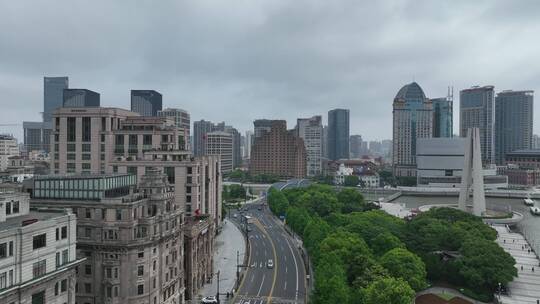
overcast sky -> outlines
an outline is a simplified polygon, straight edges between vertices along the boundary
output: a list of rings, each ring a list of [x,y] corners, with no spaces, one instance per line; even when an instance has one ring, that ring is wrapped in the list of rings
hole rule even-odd
[[[193,120],[225,121],[243,131],[252,128],[252,120],[259,118],[286,119],[291,129],[297,118],[321,114],[326,122],[328,109],[340,107],[351,109],[351,134],[359,134],[368,139],[392,138],[392,101],[399,88],[415,79],[429,98],[445,96],[449,85],[455,87],[454,129],[457,134],[459,106],[459,90],[474,85],[495,85],[497,91],[508,89],[531,89],[540,92],[540,1],[419,1],[298,0],[156,1],[94,1],[31,1],[2,1],[0,5],[0,124],[21,124],[23,120],[39,120],[43,105],[43,76],[69,76],[70,87],[91,89],[100,93],[102,106],[130,107],[130,89],[155,89],[163,94],[164,106],[182,108],[189,111]],[[22,138],[22,126],[0,128],[0,133],[8,132]],[[534,127],[535,133],[540,131],[537,120]],[[536,118],[540,110],[536,105]]]

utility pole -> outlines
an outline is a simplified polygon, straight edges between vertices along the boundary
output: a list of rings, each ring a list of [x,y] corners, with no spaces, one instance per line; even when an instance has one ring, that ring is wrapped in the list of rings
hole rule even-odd
[[[219,286],[220,276],[220,272],[218,269],[217,276],[217,286],[216,299],[218,303],[218,304],[220,303],[219,294]]]
[[[237,249],[237,259],[236,280],[236,281],[238,285],[239,277],[239,252]]]

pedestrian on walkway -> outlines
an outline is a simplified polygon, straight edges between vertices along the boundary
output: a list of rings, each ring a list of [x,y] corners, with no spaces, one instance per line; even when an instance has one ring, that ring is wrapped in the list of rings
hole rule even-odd
[[[503,239],[503,243],[506,243],[506,241],[507,240]]]
[[[521,265],[521,269],[523,272],[523,265]]]

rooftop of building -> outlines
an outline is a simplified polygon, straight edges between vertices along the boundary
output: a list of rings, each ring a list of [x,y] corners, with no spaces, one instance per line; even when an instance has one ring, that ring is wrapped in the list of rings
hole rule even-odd
[[[52,208],[30,208],[30,213],[19,216],[9,218],[5,221],[0,223],[0,231],[6,231],[4,230],[14,229],[30,225],[36,222],[50,220],[59,217],[67,215],[68,213],[66,209]]]
[[[424,92],[420,86],[416,82],[412,82],[412,83],[406,85],[401,88],[398,92],[395,97],[396,100],[407,100],[411,99],[420,100],[425,100],[426,98]]]
[[[61,179],[63,180],[68,179],[96,179],[113,178],[117,177],[130,176],[130,174],[114,173],[110,173],[112,174],[58,174],[42,175],[38,175],[34,177],[34,180],[40,180]]]
[[[472,87],[468,89],[464,89],[459,92],[469,92],[490,90],[494,90],[494,86],[490,85],[486,85],[488,86],[472,86]]]
[[[74,113],[78,115],[82,113],[86,113],[92,115],[106,114],[107,115],[115,115],[119,114],[125,116],[140,116],[140,114],[135,112],[130,111],[122,108],[112,107],[103,107],[63,107],[59,108],[54,111],[53,116],[64,115],[68,115]]]
[[[520,94],[530,95],[534,94],[534,90],[504,90],[502,91],[497,93],[497,95],[522,95]]]
[[[521,150],[518,150],[506,153],[506,155],[514,155],[533,156],[540,156],[540,149],[525,149]]]

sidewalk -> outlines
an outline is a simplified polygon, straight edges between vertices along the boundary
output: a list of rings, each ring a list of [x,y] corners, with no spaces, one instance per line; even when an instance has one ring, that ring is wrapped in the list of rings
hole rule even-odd
[[[244,236],[237,226],[227,219],[224,219],[223,226],[221,233],[216,237],[214,251],[214,273],[220,272],[220,293],[223,294],[233,290],[236,279],[236,274],[237,252],[239,252],[240,263],[244,262],[243,261],[246,246]],[[217,289],[216,274],[212,279],[211,283],[204,285],[199,292],[199,297],[214,296],[216,295]],[[220,298],[224,300],[226,296],[220,296]]]
[[[495,225],[492,227],[497,230],[498,234],[497,242],[504,250],[512,255],[516,261],[516,267],[518,271],[518,277],[508,284],[509,296],[501,296],[500,303],[511,304],[529,304],[527,303],[536,304],[540,298],[540,272],[539,261],[534,252],[530,248],[529,244],[521,234],[517,233],[509,232],[505,226]]]

